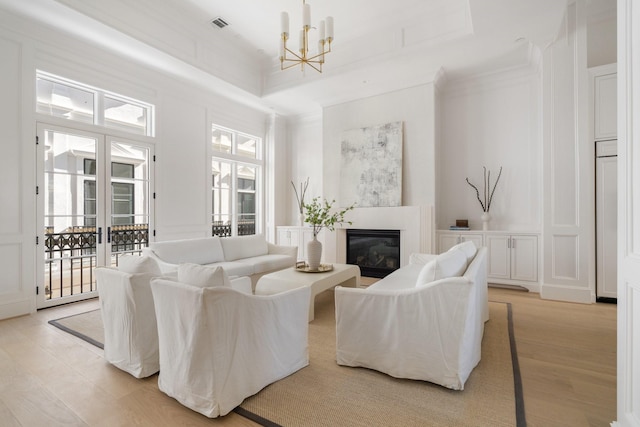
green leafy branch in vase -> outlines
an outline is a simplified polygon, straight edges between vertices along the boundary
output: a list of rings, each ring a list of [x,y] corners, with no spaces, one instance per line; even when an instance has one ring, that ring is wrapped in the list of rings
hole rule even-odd
[[[331,212],[335,199],[330,202],[326,200],[322,200],[318,197],[311,200],[311,202],[304,205],[306,211],[305,218],[305,222],[313,226],[313,232],[314,238],[325,227],[331,231],[335,231],[335,225],[337,224],[341,225],[345,223],[351,225],[352,221],[347,221],[343,218],[347,212],[354,209],[355,203],[350,206],[334,212]]]

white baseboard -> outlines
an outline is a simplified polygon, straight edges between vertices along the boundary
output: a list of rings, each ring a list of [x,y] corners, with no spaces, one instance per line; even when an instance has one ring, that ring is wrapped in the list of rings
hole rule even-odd
[[[589,289],[558,285],[542,284],[540,290],[540,298],[545,299],[560,301],[590,304],[595,302],[595,294]]]

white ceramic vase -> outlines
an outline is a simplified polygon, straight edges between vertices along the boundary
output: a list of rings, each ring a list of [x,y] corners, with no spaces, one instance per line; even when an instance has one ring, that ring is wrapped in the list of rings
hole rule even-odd
[[[489,228],[489,223],[491,219],[491,216],[489,212],[485,212],[481,215],[481,219],[483,224],[483,231],[487,231]]]
[[[304,221],[305,217],[304,213],[300,213],[299,216],[299,226],[302,227],[304,226]]]
[[[310,270],[316,270],[319,268],[322,255],[322,242],[318,241],[315,235],[313,239],[307,243],[307,263]]]

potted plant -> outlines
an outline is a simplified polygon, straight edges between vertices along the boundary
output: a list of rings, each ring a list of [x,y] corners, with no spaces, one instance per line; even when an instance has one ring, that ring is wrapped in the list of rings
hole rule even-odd
[[[309,203],[304,204],[305,212],[305,221],[313,227],[313,240],[307,243],[307,262],[310,270],[317,270],[320,265],[320,261],[322,254],[322,246],[321,242],[317,240],[318,233],[324,228],[334,232],[336,224],[341,225],[345,223],[351,225],[352,221],[345,221],[344,217],[346,213],[354,208],[355,204],[337,211],[332,212],[333,205],[336,200],[328,201],[316,197]]]

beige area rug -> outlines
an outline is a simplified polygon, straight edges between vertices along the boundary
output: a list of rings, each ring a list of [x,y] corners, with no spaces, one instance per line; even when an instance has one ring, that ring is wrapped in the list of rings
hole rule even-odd
[[[96,309],[91,311],[54,320],[50,320],[49,323],[98,347],[103,349],[104,335],[103,323],[100,310]]]
[[[509,306],[503,303],[490,303],[490,321],[486,323],[482,349],[482,360],[470,375],[463,391],[454,391],[428,382],[397,379],[370,369],[338,366],[335,360],[335,321],[333,292],[325,292],[316,298],[316,317],[310,324],[310,365],[286,378],[268,386],[259,393],[245,400],[237,412],[243,415],[243,409],[281,426],[472,426],[525,426],[524,418],[516,415],[516,395],[509,328]]]
[[[315,320],[309,324],[310,365],[266,388],[246,400],[234,411],[264,426],[322,427],[327,426],[456,426],[526,427],[517,356],[508,303],[489,303],[491,320],[486,323],[482,349],[482,360],[470,375],[463,391],[453,391],[428,382],[397,379],[373,370],[338,366],[335,360],[335,320],[333,292],[324,292],[316,297]],[[103,334],[100,310],[50,321],[54,325],[102,348]]]

